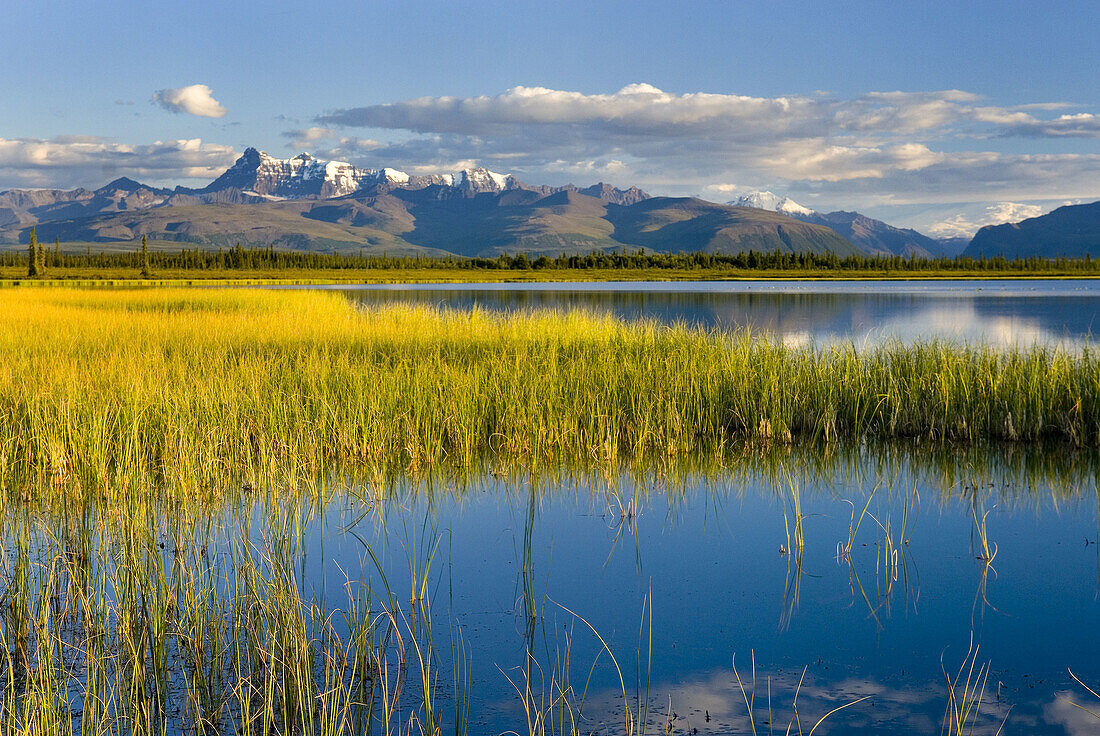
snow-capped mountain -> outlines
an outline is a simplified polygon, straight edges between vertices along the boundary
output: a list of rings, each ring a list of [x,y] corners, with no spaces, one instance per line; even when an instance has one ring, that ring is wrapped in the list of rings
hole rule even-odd
[[[280,199],[310,197],[327,198],[340,197],[380,187],[418,189],[434,185],[453,188],[465,194],[494,193],[523,187],[514,176],[496,173],[484,168],[467,169],[453,174],[412,175],[393,168],[370,169],[357,167],[349,163],[317,159],[305,152],[290,159],[279,159],[255,148],[248,148],[229,169],[197,194],[210,194],[232,190],[264,199]]]
[[[520,184],[514,176],[496,173],[484,168],[464,169],[454,175],[452,186],[463,191],[476,193],[491,192],[500,192],[512,189],[520,188]]]
[[[392,169],[373,170],[359,168],[347,163],[318,160],[306,152],[287,160],[275,158],[255,148],[248,148],[229,169],[200,192],[207,193],[235,189],[270,199],[318,196],[323,198],[344,196],[358,191],[366,184],[390,183],[405,184],[410,180],[408,174]]]
[[[325,211],[325,218],[337,211],[356,224],[387,222],[398,212],[411,206],[435,207],[437,202],[449,202],[453,211],[446,216],[462,219],[462,200],[483,200],[498,196],[504,206],[530,206],[558,193],[574,193],[602,201],[608,206],[627,207],[650,198],[648,194],[634,186],[622,190],[601,182],[584,188],[573,186],[526,185],[511,174],[497,173],[484,168],[470,168],[455,173],[411,174],[392,167],[366,168],[343,162],[321,160],[307,153],[281,160],[251,146],[223,173],[202,189],[179,187],[172,189],[154,187],[123,177],[95,190],[0,190],[0,243],[7,237],[26,238],[29,228],[45,222],[70,223],[56,226],[55,236],[79,240],[136,236],[141,233],[173,238],[195,237],[195,226],[173,220],[169,229],[163,222],[168,209],[218,204],[223,215],[227,208],[259,206],[270,214],[284,205],[299,215],[313,204],[299,200],[323,201],[339,198],[350,200]],[[120,224],[109,237],[99,234],[102,223],[92,226],[87,218],[104,217],[113,214],[127,214],[129,224]],[[216,216],[204,225],[214,232],[225,224],[214,225]],[[282,233],[287,228],[265,222],[258,227],[270,226]],[[383,200],[379,210],[372,210],[375,200]],[[247,219],[246,209],[240,209],[240,218]],[[408,217],[399,218],[404,228],[408,223]],[[154,224],[137,225],[145,219]]]
[[[815,211],[796,202],[785,196],[777,195],[769,191],[754,191],[727,203],[736,206],[749,207],[774,211],[791,216],[809,216],[814,215]]]

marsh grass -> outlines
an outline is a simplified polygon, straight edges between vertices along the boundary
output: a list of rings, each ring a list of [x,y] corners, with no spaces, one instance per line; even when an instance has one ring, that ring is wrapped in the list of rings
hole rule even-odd
[[[341,464],[385,475],[484,465],[543,467],[567,461],[600,463],[726,453],[739,441],[778,446],[794,440],[824,448],[843,441],[906,437],[933,442],[992,440],[1032,442],[1050,438],[1094,447],[1100,437],[1100,366],[1093,350],[1074,355],[1043,347],[1014,351],[939,343],[887,346],[871,350],[791,348],[752,334],[634,324],[585,313],[531,313],[506,316],[408,306],[356,308],[339,295],[313,292],[172,289],[98,291],[74,289],[0,291],[0,347],[8,368],[0,377],[0,473],[19,493],[58,485],[91,493],[158,485],[197,498],[232,479],[255,486],[266,476],[310,475]]]
[[[1009,440],[1023,477],[1095,477],[1095,459],[1061,463],[1042,450],[1047,440],[1087,446],[1097,442],[1100,372],[1093,354],[1070,355],[1042,348],[1013,354],[949,345],[890,346],[874,351],[793,349],[754,336],[624,323],[590,314],[531,313],[505,317],[406,306],[357,310],[339,295],[297,292],[188,290],[98,291],[0,291],[0,344],[8,368],[0,376],[0,524],[7,545],[0,607],[0,736],[23,734],[307,733],[320,735],[466,733],[470,716],[470,659],[461,637],[451,639],[449,677],[430,613],[440,535],[432,523],[403,527],[410,603],[390,588],[377,552],[368,548],[382,581],[372,589],[350,579],[340,603],[318,599],[303,580],[303,518],[323,507],[325,482],[362,484],[360,500],[383,525],[409,492],[400,479],[415,476],[460,498],[466,477],[579,471],[659,473],[667,487],[701,469],[765,475],[780,483],[865,465],[867,452],[888,468],[906,459],[867,440],[910,436],[948,489],[958,476],[982,476],[981,442]],[[528,661],[521,685],[531,733],[576,733],[587,690],[572,689],[569,646],[549,671],[547,697],[535,697],[536,663]],[[531,541],[540,502],[554,484],[531,485],[521,562],[523,609],[530,630],[544,618],[546,596],[538,597]],[[797,607],[803,520],[800,491],[794,483],[783,490],[794,558],[788,570],[790,612]],[[635,701],[614,727],[641,734],[649,718],[652,623],[644,679],[640,627]],[[615,495],[620,520],[632,521],[647,501],[647,485],[635,481],[631,498]],[[628,686],[609,641],[588,625],[616,672],[625,706]],[[944,449],[946,439],[967,442],[969,457]],[[234,516],[252,508],[266,523]],[[453,723],[443,705],[453,696]]]
[[[11,511],[0,515],[4,536],[15,544],[3,574],[5,591],[0,616],[0,734],[168,735],[180,733],[258,735],[440,734],[442,725],[434,708],[439,687],[428,599],[414,599],[407,609],[386,609],[387,599],[362,595],[362,586],[347,584],[347,599],[328,606],[302,578],[304,555],[301,528],[303,503],[291,497],[260,509],[268,522],[258,528],[232,517],[216,529],[178,509],[175,522],[148,514],[148,505],[74,518],[33,516]],[[402,694],[407,669],[419,673],[423,691]],[[167,527],[174,523],[195,535],[178,534]]]
[[[957,673],[953,675],[949,673],[941,657],[941,668],[946,682],[947,694],[947,703],[940,733],[956,736],[973,733],[982,714],[983,701],[990,671],[991,662],[978,662],[980,648],[974,644],[972,636],[968,651],[964,657]],[[997,729],[996,734],[1000,734],[1011,710],[1009,708]]]

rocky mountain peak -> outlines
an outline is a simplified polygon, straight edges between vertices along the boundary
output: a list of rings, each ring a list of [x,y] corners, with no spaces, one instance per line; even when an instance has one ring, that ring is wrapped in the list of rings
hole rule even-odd
[[[251,165],[259,164],[263,159],[270,158],[266,152],[257,149],[253,147],[248,147],[242,154],[234,164],[234,166]]]
[[[454,175],[453,186],[462,190],[473,193],[494,192],[500,192],[519,187],[519,183],[514,176],[495,173],[484,167],[479,167],[461,170]]]
[[[120,177],[108,183],[96,191],[114,191],[133,192],[146,187],[139,182],[127,177]]]
[[[582,194],[595,197],[613,204],[624,205],[631,205],[650,198],[649,194],[635,186],[625,189],[619,189],[607,183],[601,182],[594,185],[578,190]]]

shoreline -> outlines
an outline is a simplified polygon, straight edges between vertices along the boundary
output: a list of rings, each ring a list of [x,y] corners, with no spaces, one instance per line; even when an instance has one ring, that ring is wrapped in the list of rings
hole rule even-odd
[[[98,286],[121,287],[193,286],[333,285],[470,284],[526,283],[737,282],[757,281],[808,282],[866,281],[871,282],[1098,280],[1100,274],[983,272],[974,271],[948,272],[873,272],[857,271],[846,273],[783,271],[716,271],[640,269],[636,271],[602,269],[567,271],[432,269],[397,269],[396,270],[356,271],[354,276],[342,276],[329,272],[324,275],[308,275],[300,271],[284,276],[267,273],[252,276],[223,271],[207,276],[175,274],[145,279],[136,274],[66,275],[35,278],[0,275],[0,288],[31,287],[79,287]]]

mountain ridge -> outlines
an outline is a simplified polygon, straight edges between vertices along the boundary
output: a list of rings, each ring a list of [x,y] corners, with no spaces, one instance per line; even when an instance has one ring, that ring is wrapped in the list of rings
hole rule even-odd
[[[893,255],[907,257],[913,256],[929,258],[946,254],[945,245],[930,237],[909,228],[899,228],[857,212],[840,210],[823,213],[804,206],[785,196],[777,195],[769,191],[755,191],[741,196],[728,204],[739,206],[757,207],[777,211],[799,220],[828,227],[858,246],[868,255]]]
[[[963,255],[976,258],[1001,256],[1012,258],[1040,256],[1045,257],[1100,257],[1100,201],[1084,204],[1062,206],[1042,215],[1017,222],[982,227],[963,251]]]
[[[554,254],[643,247],[658,252],[703,251],[718,253],[768,251],[855,254],[861,250],[829,228],[760,209],[728,206],[693,198],[654,197],[635,187],[619,189],[603,182],[586,187],[529,185],[510,175],[475,167],[447,174],[411,175],[394,168],[368,169],[300,154],[290,159],[277,159],[250,147],[228,169],[203,188],[155,188],[124,177],[96,190],[11,190],[0,193],[0,238],[10,244],[26,241],[31,227],[37,227],[40,239],[107,243],[132,241],[143,236],[203,246],[228,247],[235,243],[286,248],[443,255],[480,256],[519,252]]]

